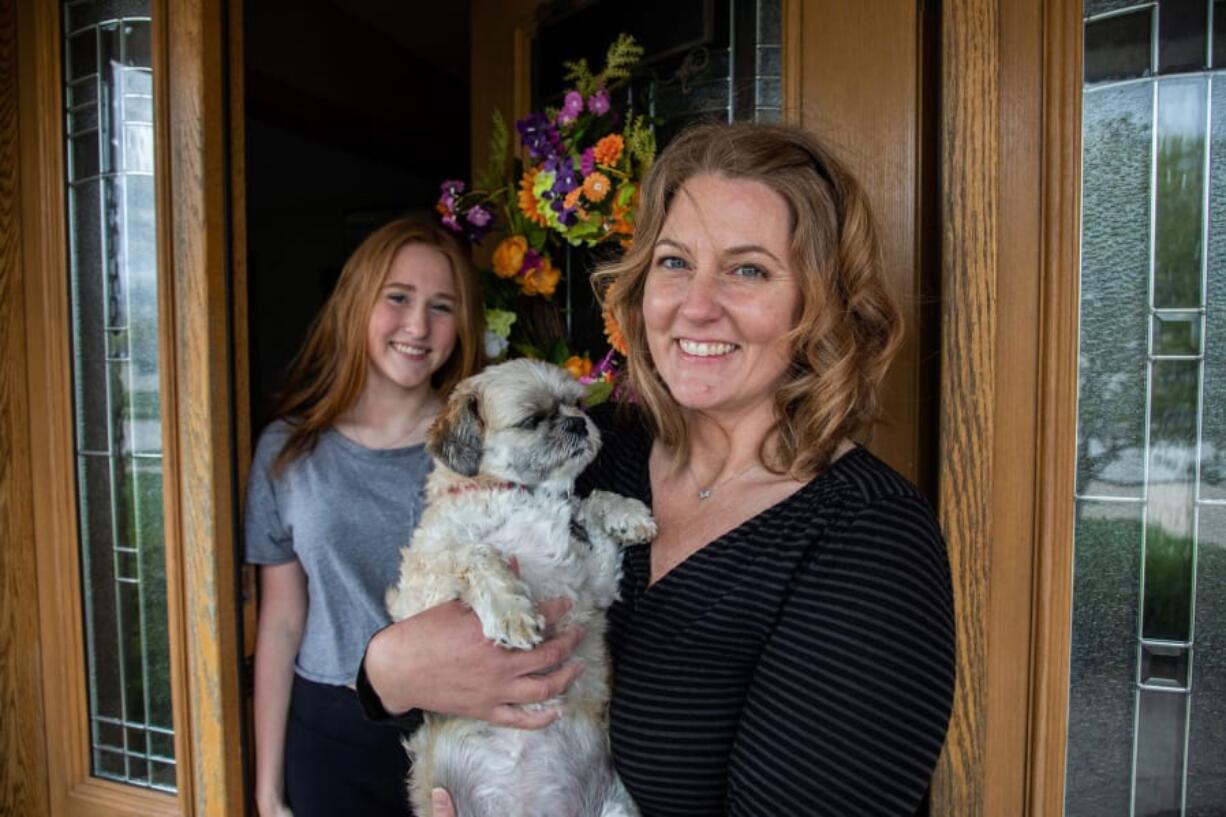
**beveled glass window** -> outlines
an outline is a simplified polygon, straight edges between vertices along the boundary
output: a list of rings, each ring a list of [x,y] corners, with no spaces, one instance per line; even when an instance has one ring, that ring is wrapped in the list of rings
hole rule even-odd
[[[163,525],[162,446],[159,388],[157,261],[155,227],[154,142],[150,4],[148,0],[79,0],[62,5],[69,253],[76,463],[92,768],[95,776],[168,792],[176,789]]]
[[[1085,0],[1085,83],[1083,91],[1083,193],[1075,566],[1065,813],[1078,817],[1226,815],[1226,71],[1214,70],[1215,36],[1225,4],[1211,0]]]

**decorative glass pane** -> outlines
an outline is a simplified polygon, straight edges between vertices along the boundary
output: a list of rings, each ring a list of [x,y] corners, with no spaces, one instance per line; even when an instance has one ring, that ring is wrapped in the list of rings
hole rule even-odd
[[[1168,817],[1181,814],[1188,697],[1184,692],[1142,690],[1139,694],[1139,707],[1137,723],[1135,797],[1133,814],[1137,817]]]
[[[1144,7],[1126,13],[1116,14],[1087,23],[1085,33],[1085,83],[1092,83],[1141,77],[1153,71],[1153,46],[1152,33],[1155,15],[1153,7]]]
[[[68,87],[66,116],[72,124],[88,113],[95,129],[77,134],[66,144],[71,171],[68,191],[73,365],[82,574],[86,630],[88,693],[95,775],[139,786],[175,791],[175,769],[164,548],[158,344],[157,271],[149,2],[84,2],[65,2],[67,77],[91,76]],[[125,92],[135,84],[137,96]]]
[[[1122,738],[1132,733],[1137,653],[1135,635],[1141,567],[1142,506],[1132,502],[1078,501],[1077,508],[1068,746],[1067,751],[1066,814],[1111,817],[1128,813],[1129,783],[1131,776],[1131,742]]]
[[[1206,33],[1208,28],[1209,6],[1204,0],[1161,0],[1159,8],[1159,37],[1158,52],[1160,73],[1169,73],[1187,71],[1199,71],[1206,67],[1207,53]]]
[[[1137,227],[1150,223],[1153,89],[1144,83],[1088,91],[1084,98],[1083,222],[1081,289],[1082,310],[1079,391],[1078,493],[1087,496],[1143,496],[1145,398],[1150,244],[1147,229]]]
[[[1200,498],[1205,499],[1226,500],[1226,207],[1219,205],[1209,207],[1210,235],[1209,264],[1209,283],[1207,290],[1202,430]],[[1226,80],[1216,74],[1212,86],[1212,120],[1211,190],[1214,202],[1220,202],[1226,191]]]
[[[1194,662],[1196,679],[1189,721],[1189,744],[1187,798],[1187,815],[1209,815],[1226,811],[1226,504],[1207,504],[1200,507],[1198,525],[1198,557],[1195,636],[1196,650]]]
[[[1158,83],[1158,136],[1154,307],[1175,309],[1200,307],[1202,303],[1205,143],[1207,80],[1163,80]]]
[[[1087,83],[1083,90],[1083,203],[1075,562],[1065,814],[1080,817],[1205,817],[1226,814],[1226,412],[1226,185],[1226,75],[1205,70],[1211,11],[1211,0],[1162,0],[1144,5],[1085,0]],[[1110,22],[1157,13],[1158,73],[1094,86],[1091,66],[1108,64],[1141,42],[1140,30],[1117,24],[1118,43],[1104,36]]]

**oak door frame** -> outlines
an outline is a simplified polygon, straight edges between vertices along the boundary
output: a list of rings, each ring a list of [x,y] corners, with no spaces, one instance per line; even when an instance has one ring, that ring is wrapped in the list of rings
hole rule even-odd
[[[942,347],[940,513],[954,571],[959,655],[954,717],[933,788],[933,815],[1057,815],[1063,813],[1064,754],[1067,717],[1075,449],[1080,193],[1081,4],[1075,0],[946,0],[942,5]]]
[[[158,268],[166,558],[178,793],[174,796],[91,777],[83,643],[70,366],[61,43],[59,3],[19,0],[18,32],[21,211],[20,241],[23,273],[30,472],[33,486],[33,548],[36,553],[43,743],[47,764],[47,798],[50,814],[237,815],[244,809],[241,730],[233,465],[226,175],[224,4],[219,0],[152,0]]]

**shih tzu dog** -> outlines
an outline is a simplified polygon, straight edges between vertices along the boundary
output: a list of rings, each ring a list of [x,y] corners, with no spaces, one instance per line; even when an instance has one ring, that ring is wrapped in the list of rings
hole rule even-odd
[[[586,632],[574,655],[586,668],[561,699],[545,703],[562,706],[564,714],[545,729],[531,731],[499,727],[477,720],[431,713],[406,745],[414,763],[409,793],[417,814],[429,814],[432,787],[447,788],[461,817],[636,817],[638,812],[612,766],[605,722],[610,690],[604,612],[617,596],[621,572],[620,546],[650,540],[656,529],[648,509],[639,501],[598,490],[582,501],[571,495],[575,478],[596,456],[601,441],[597,428],[579,407],[584,389],[560,368],[532,360],[516,360],[492,367],[458,385],[426,439],[436,464],[426,483],[426,509],[409,546],[403,549],[398,585],[388,591],[387,606],[393,620],[402,620],[442,602],[461,598],[479,617],[485,636],[508,649],[530,649],[544,638],[537,602],[564,596],[574,603],[559,627],[581,624]],[[518,562],[518,575],[507,565],[511,556]]]

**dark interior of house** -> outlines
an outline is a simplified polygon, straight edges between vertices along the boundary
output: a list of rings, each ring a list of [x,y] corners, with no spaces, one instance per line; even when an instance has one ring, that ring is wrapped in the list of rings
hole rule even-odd
[[[255,432],[267,422],[271,398],[314,316],[329,293],[347,257],[366,234],[388,220],[404,214],[430,214],[442,178],[469,174],[469,3],[406,3],[399,0],[263,0],[244,4],[246,173],[251,421]]]

